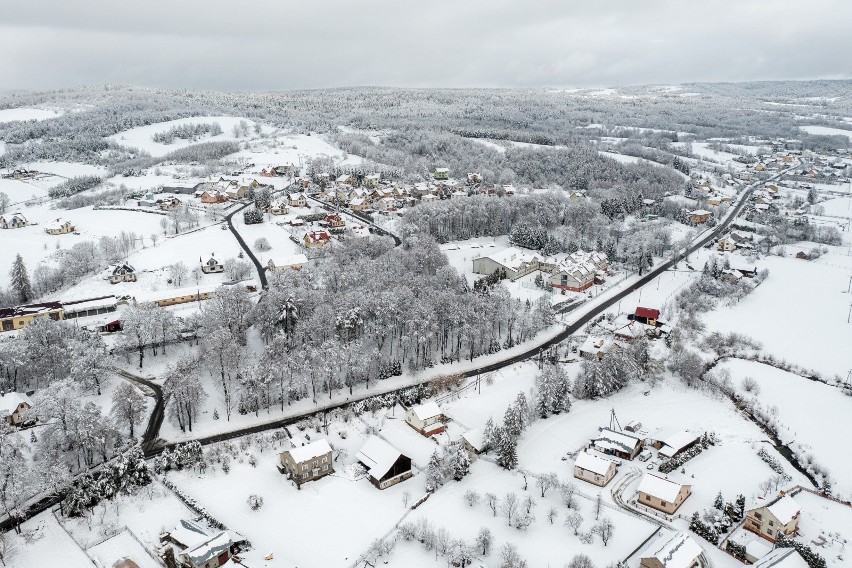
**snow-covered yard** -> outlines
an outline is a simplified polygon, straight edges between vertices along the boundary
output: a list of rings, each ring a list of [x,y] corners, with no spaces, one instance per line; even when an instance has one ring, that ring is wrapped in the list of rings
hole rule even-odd
[[[845,377],[852,369],[852,361],[848,353],[848,346],[852,344],[852,325],[846,322],[852,297],[846,293],[852,268],[852,257],[846,256],[844,248],[835,250],[810,263],[792,258],[766,257],[757,262],[759,269],[769,269],[769,277],[743,300],[736,305],[719,308],[702,316],[709,329],[724,332],[738,332],[749,336],[762,343],[764,349],[776,356],[819,371],[829,378],[836,374]]]
[[[733,383],[746,398],[755,396],[756,403],[774,413],[781,428],[780,436],[783,442],[800,449],[804,455],[813,455],[815,461],[825,466],[831,473],[838,492],[848,498],[852,497],[852,480],[846,473],[848,469],[847,449],[852,449],[844,430],[835,428],[826,428],[824,424],[842,424],[848,422],[848,417],[852,415],[852,400],[839,389],[760,363],[741,360],[730,360],[721,365],[731,373]],[[760,391],[756,395],[747,393],[741,384],[744,377],[752,377],[756,382]]]

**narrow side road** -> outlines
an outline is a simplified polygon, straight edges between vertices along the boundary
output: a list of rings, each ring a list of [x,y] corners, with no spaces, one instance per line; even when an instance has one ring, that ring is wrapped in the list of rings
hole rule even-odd
[[[232,218],[235,214],[241,211],[250,205],[250,203],[245,203],[232,211],[225,216],[225,220],[229,229],[232,233],[248,257],[255,266],[258,275],[258,279],[263,289],[268,289],[268,284],[265,269],[254,254],[253,252],[233,225]]]

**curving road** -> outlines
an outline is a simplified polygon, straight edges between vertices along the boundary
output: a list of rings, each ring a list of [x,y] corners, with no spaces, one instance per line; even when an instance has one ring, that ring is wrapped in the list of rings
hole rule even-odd
[[[675,254],[672,258],[653,268],[639,279],[631,286],[595,306],[555,336],[540,343],[521,353],[496,362],[459,373],[465,378],[502,369],[537,356],[543,351],[561,342],[579,330],[590,321],[625,297],[640,289],[684,258],[722,235],[742,212],[753,190],[759,185],[778,178],[790,170],[783,171],[768,179],[756,182],[747,187],[740,195],[737,203],[726,219],[688,246]],[[346,401],[327,404],[296,415],[211,436],[193,438],[203,445],[224,441],[246,435],[283,427],[296,422],[305,417],[336,409],[379,394],[386,394],[409,388],[414,385],[409,385],[383,392],[375,390],[351,397]],[[151,446],[146,450],[146,456],[155,455],[167,447],[174,447],[174,443]],[[386,233],[400,243],[399,238],[394,235]],[[424,380],[420,384],[430,382],[433,378]]]
[[[226,215],[224,219],[228,227],[248,257],[255,266],[258,273],[258,279],[263,289],[268,289],[268,284],[265,269],[256,257],[232,223],[232,217],[237,213],[248,207],[251,203],[245,203],[235,209]]]
[[[149,451],[155,447],[164,418],[164,412],[166,401],[161,387],[152,381],[118,368],[112,368],[113,372],[122,377],[141,386],[151,393],[148,395],[155,399],[154,407],[149,417],[149,420],[141,440],[140,445],[144,453],[148,455]]]

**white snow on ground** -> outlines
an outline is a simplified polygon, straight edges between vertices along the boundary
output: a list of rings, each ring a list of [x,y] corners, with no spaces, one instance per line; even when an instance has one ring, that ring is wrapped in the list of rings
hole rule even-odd
[[[775,408],[777,412],[778,422],[782,427],[781,436],[782,442],[800,448],[804,454],[813,454],[817,462],[823,464],[831,473],[839,494],[846,499],[852,498],[852,479],[848,474],[848,454],[845,450],[852,449],[846,428],[839,428],[843,424],[847,424],[852,413],[852,398],[844,395],[841,390],[761,363],[739,360],[730,360],[721,365],[732,374],[733,383],[747,399],[751,397],[742,387],[742,379],[747,376],[756,380],[760,390],[755,401],[766,409]]]
[[[254,122],[240,117],[218,116],[201,116],[174,120],[138,127],[123,131],[109,137],[113,141],[120,145],[139,149],[147,152],[156,157],[165,155],[177,149],[203,142],[214,141],[245,141],[247,138],[238,138],[233,135],[233,128],[243,120],[248,123],[249,131],[249,139],[258,136],[254,132]],[[167,132],[172,127],[190,124],[201,124],[204,123],[218,123],[223,132],[215,136],[206,135],[194,141],[177,138],[170,144],[159,143],[152,140],[154,134]]]
[[[423,476],[419,476],[380,492],[365,479],[354,481],[345,476],[339,463],[335,462],[336,473],[305,484],[299,490],[277,470],[278,451],[260,454],[256,468],[246,463],[232,462],[230,474],[226,474],[218,467],[202,476],[186,472],[173,473],[170,478],[185,492],[198,500],[213,515],[247,537],[255,549],[242,555],[247,566],[347,566],[353,564],[360,553],[368,547],[372,540],[389,532],[405,513],[401,495],[407,490],[418,497],[423,493]],[[252,511],[246,502],[251,493],[263,496],[264,504],[260,510]],[[334,538],[325,545],[311,545],[319,531]],[[274,553],[275,560],[265,564],[262,559],[268,553]]]
[[[493,141],[489,139],[477,138],[466,138],[469,140],[476,143],[493,149],[500,153],[505,153],[506,149],[506,146],[501,144],[496,141]]]
[[[844,136],[852,140],[852,130],[848,130],[837,128],[814,125],[806,125],[798,127],[802,130],[810,134],[817,135],[837,135]]]
[[[130,532],[125,530],[111,538],[87,550],[88,554],[103,566],[108,568],[125,559],[132,560],[140,568],[162,568],[161,564],[155,560],[138,541],[134,539]]]
[[[818,206],[823,206],[824,216],[844,217],[848,218],[852,217],[852,197],[842,197],[840,198],[831,199],[819,203]]]
[[[4,179],[0,178],[0,192],[6,193],[9,196],[10,204],[8,211],[13,213],[17,210],[15,205],[31,199],[45,197],[47,194],[47,189],[39,186],[29,180],[26,181],[22,180]]]
[[[61,114],[57,111],[35,108],[29,108],[24,107],[18,108],[0,110],[0,123],[16,121],[25,121],[34,120],[39,121],[57,117]]]
[[[802,508],[801,518],[798,527],[798,531],[801,535],[801,541],[809,545],[818,553],[825,558],[829,568],[841,568],[849,565],[849,551],[844,549],[852,539],[852,507],[846,506],[807,492],[802,491],[793,498]],[[814,545],[823,536],[826,543],[821,546]],[[831,538],[832,534],[840,538]]]
[[[84,552],[65,531],[50,511],[47,511],[22,524],[22,535],[18,535],[11,531],[7,533],[7,538],[10,539],[11,551],[7,553],[10,559],[5,562],[9,568],[44,568],[50,566],[66,566],[72,568],[80,568],[93,565]]]
[[[630,156],[611,152],[603,151],[599,151],[599,154],[606,157],[611,158],[621,163],[627,163],[634,164],[639,162],[641,158],[634,156]]]
[[[104,176],[107,172],[106,167],[70,162],[53,162],[30,162],[22,165],[24,168],[37,171],[40,173],[50,174],[55,177],[49,180],[51,186],[56,185],[66,180],[62,178],[69,178],[77,176],[90,175]]]
[[[348,154],[329,143],[320,135],[314,133],[310,134],[291,134],[258,140],[254,140],[247,143],[247,148],[229,156],[229,159],[247,160],[255,164],[253,171],[258,171],[268,165],[286,165],[291,164],[300,167],[304,167],[309,159],[325,156],[331,158],[339,165],[358,165],[363,162],[363,158],[352,154]]]
[[[844,249],[833,249],[839,252],[831,252],[814,261],[804,261],[793,258],[766,257],[757,263],[759,269],[769,269],[769,277],[737,305],[719,308],[703,316],[709,330],[743,333],[761,342],[766,351],[808,368],[816,369],[829,378],[836,374],[846,377],[852,367],[849,348],[852,343],[852,325],[846,322],[852,297],[846,292],[852,270],[852,257],[846,256]]]
[[[498,546],[508,542],[517,544],[520,555],[532,566],[561,566],[580,550],[593,557],[597,565],[609,565],[625,557],[657,528],[653,523],[631,516],[612,506],[605,506],[601,516],[610,518],[616,526],[612,540],[605,548],[597,537],[592,545],[583,545],[570,529],[563,525],[567,510],[562,504],[558,491],[552,489],[543,499],[530,479],[528,491],[523,491],[524,479],[519,473],[506,471],[485,460],[478,460],[471,466],[471,473],[460,482],[449,481],[422,505],[406,517],[406,521],[415,521],[419,518],[428,519],[436,528],[445,527],[454,538],[461,538],[468,542],[473,541],[482,526],[490,529]],[[500,515],[494,517],[489,507],[482,502],[469,508],[462,497],[467,490],[474,490],[482,494],[493,492],[502,501],[507,493],[516,493],[520,502],[528,495],[537,501],[532,511],[536,519],[528,529],[522,530],[507,526],[506,520]],[[588,531],[594,523],[593,500],[577,498],[581,512],[585,518],[580,531]],[[427,565],[434,554],[421,546],[419,560],[406,565],[403,559],[396,561],[392,554],[388,566]],[[551,526],[546,515],[551,507],[558,509],[558,516]],[[498,556],[495,550],[483,564],[495,567]],[[589,496],[597,494],[589,485],[585,490]]]

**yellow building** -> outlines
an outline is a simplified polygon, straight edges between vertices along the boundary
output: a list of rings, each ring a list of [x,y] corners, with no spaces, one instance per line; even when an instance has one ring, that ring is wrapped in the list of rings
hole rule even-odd
[[[33,322],[37,317],[48,317],[56,321],[64,320],[64,310],[59,302],[48,302],[36,304],[26,305],[7,308],[0,308],[0,331],[11,331],[21,329]]]

